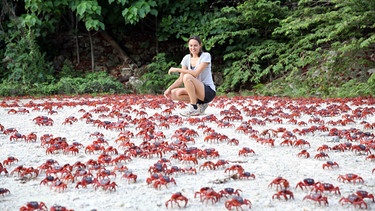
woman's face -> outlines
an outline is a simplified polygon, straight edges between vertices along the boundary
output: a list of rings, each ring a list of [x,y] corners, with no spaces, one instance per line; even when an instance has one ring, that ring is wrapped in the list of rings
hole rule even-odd
[[[189,49],[190,53],[194,55],[198,55],[200,51],[201,46],[197,40],[193,39],[191,39],[188,44],[189,45]]]

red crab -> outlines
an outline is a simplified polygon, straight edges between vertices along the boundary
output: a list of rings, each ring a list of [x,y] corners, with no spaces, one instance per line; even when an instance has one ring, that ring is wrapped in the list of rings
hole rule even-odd
[[[327,145],[326,146],[325,144],[317,148],[317,151],[323,151],[323,152],[331,150],[332,148]]]
[[[35,132],[33,132],[29,133],[26,137],[26,141],[29,142],[36,142],[37,140],[37,134],[36,136]]]
[[[367,209],[367,204],[368,203],[364,202],[363,198],[362,198],[355,194],[351,194],[347,197],[343,197],[338,201],[343,205],[349,203],[355,206],[359,205],[359,209],[360,207],[361,209],[363,204],[363,208]]]
[[[221,121],[218,123],[218,127],[221,128],[230,128],[235,127],[235,125],[229,122],[225,121]]]
[[[232,199],[225,202],[225,206],[228,210],[232,210],[233,207],[236,207],[236,209],[240,208],[242,209],[241,205],[248,205],[250,209],[252,204],[251,204],[250,200],[242,198],[241,196],[237,196]]]
[[[289,197],[289,199],[294,199],[294,193],[293,195],[292,191],[286,189],[282,189],[284,190],[281,190],[276,193],[272,196],[272,199],[276,198],[279,199],[282,197],[284,197],[285,200],[288,200],[288,195]]]
[[[48,211],[48,209],[44,202],[37,203],[39,202],[36,201],[31,201],[29,202],[25,205],[20,208],[20,211]]]
[[[82,177],[82,180],[78,182],[77,183],[75,188],[78,189],[80,185],[83,189],[84,188],[88,187],[86,186],[90,184],[95,184],[95,183],[97,179],[93,179],[93,177],[86,176]]]
[[[225,169],[224,173],[228,172],[230,175],[230,173],[234,173],[243,172],[244,170],[242,166],[237,164],[236,165],[232,165],[232,166]]]
[[[59,205],[52,205],[54,206],[50,207],[50,211],[75,211],[72,209],[67,209],[66,207]]]
[[[244,147],[240,150],[239,150],[238,154],[239,156],[243,155],[244,156],[248,156],[250,154],[255,154],[255,151],[251,149],[248,147]]]
[[[39,170],[32,167],[25,167],[21,165],[21,166],[16,167],[11,173],[12,176],[16,171],[18,174],[18,176],[23,177],[27,175],[33,176],[37,177],[39,174]]]
[[[167,169],[167,165],[164,163],[160,163],[158,162],[156,163],[152,166],[150,166],[148,172],[152,174],[154,173],[158,173],[165,172]]]
[[[239,140],[235,138],[230,139],[227,143],[228,145],[232,145],[232,144],[237,146],[238,144],[239,146]]]
[[[47,175],[49,176],[45,176],[47,177],[43,179],[40,183],[40,185],[44,184],[42,185],[46,185],[48,184],[59,180],[59,178],[55,177],[51,176],[53,175]]]
[[[168,208],[169,203],[173,209],[173,203],[176,203],[177,204],[180,209],[181,207],[179,203],[179,201],[184,201],[185,203],[183,207],[185,208],[187,205],[188,201],[187,197],[183,196],[181,192],[177,192],[177,193],[172,194],[171,198],[165,202],[165,206]]]
[[[57,180],[53,182],[52,183],[50,187],[52,189],[54,189],[58,191],[58,192],[62,192],[67,188],[67,184],[66,184],[59,180]]]
[[[157,174],[156,173],[152,174],[149,178],[146,179],[146,183],[149,185],[160,178],[161,177],[163,176],[161,174]]]
[[[182,164],[183,163],[188,163],[193,162],[196,166],[198,163],[197,157],[196,157],[192,155],[188,155],[190,156],[185,156],[181,157]]]
[[[207,168],[207,169],[211,170],[215,170],[216,168],[216,166],[214,162],[210,161],[207,161],[203,163],[199,168],[199,170],[203,169],[203,170]]]
[[[17,110],[13,109],[11,109],[6,113],[11,114],[16,114],[17,112]]]
[[[290,139],[286,139],[280,143],[280,146],[285,146],[283,145],[289,146],[293,146],[293,141],[289,140]]]
[[[47,176],[50,175],[54,174],[53,175],[61,174],[59,175],[69,174],[70,172],[69,170],[61,166],[53,166],[53,167],[46,170],[45,172]]]
[[[274,144],[275,140],[271,138],[261,138],[257,139],[257,142],[259,142],[264,145],[264,144],[268,144],[272,147],[274,147]]]
[[[0,195],[4,196],[6,194],[10,194],[10,193],[9,189],[4,188],[0,188]]]
[[[3,165],[9,165],[15,162],[18,162],[18,159],[12,156],[9,157],[5,160],[3,161]]]
[[[207,204],[209,200],[210,201],[214,204],[220,200],[221,196],[218,192],[214,191],[214,189],[210,188],[204,189],[206,188],[202,188],[200,192],[200,194],[200,198],[202,203],[204,203],[206,201]],[[196,195],[198,192],[196,192],[195,197]]]
[[[375,204],[374,195],[367,192],[368,191],[358,190],[355,194],[361,198],[363,199],[367,198],[372,199],[372,200]]]
[[[158,178],[160,179],[155,180],[153,185],[155,189],[160,189],[162,185],[166,186],[167,188],[167,184],[172,183],[174,183],[176,186],[176,182],[173,177],[166,176],[162,176],[160,177]]]
[[[367,154],[371,154],[371,152],[369,148],[362,144],[358,144],[360,145],[354,145],[351,147],[351,151],[354,151],[355,153],[362,154],[360,153]]]
[[[70,146],[69,146],[63,149],[63,154],[68,155],[70,153],[73,155],[77,155],[79,152],[79,150],[77,146],[72,145]]]
[[[168,108],[164,110],[160,113],[163,115],[171,115],[173,110],[172,108]]]
[[[326,196],[324,196],[320,193],[312,193],[308,195],[306,195],[303,199],[303,200],[308,199],[319,203],[319,206],[323,201],[324,205],[328,206],[328,200]]]
[[[113,167],[113,171],[116,172],[116,171],[121,172],[125,172],[129,169],[128,168],[127,166],[120,163],[118,163]]]
[[[0,162],[0,176],[3,171],[4,173],[7,177],[8,173],[8,171]]]
[[[200,201],[202,201],[204,196],[206,192],[212,189],[213,188],[207,187],[202,187],[199,191],[195,192],[194,197],[195,198],[196,198],[198,194],[200,197]]]
[[[98,144],[90,144],[92,145],[88,145],[85,149],[85,153],[91,153],[89,154],[96,152],[94,151],[99,151],[104,152],[105,150],[104,146],[102,146]]]
[[[285,179],[284,178],[279,176],[280,177],[275,178],[268,186],[269,188],[273,186],[274,185],[276,186],[276,190],[280,189],[278,188],[283,189],[287,189],[289,186],[289,182]]]
[[[371,154],[364,159],[366,160],[375,161],[375,154]]]
[[[189,174],[197,174],[196,168],[190,167],[185,168],[183,169],[184,171],[185,172]]]
[[[109,178],[109,176],[114,176],[116,178],[117,175],[116,174],[114,171],[111,171],[106,169],[102,169],[97,172],[97,177],[98,179],[102,179]]]
[[[303,150],[297,154],[298,157],[302,157],[309,158],[310,156],[310,154],[306,151],[308,150],[303,149],[305,150]]]
[[[99,138],[100,137],[104,137],[104,134],[100,132],[96,131],[92,133],[88,136],[90,137],[94,137]]]
[[[217,141],[219,138],[219,134],[216,132],[211,132],[206,136],[204,137],[204,141],[206,142],[210,142],[208,141],[212,142]],[[208,129],[212,130],[211,128]],[[206,130],[208,130],[207,128]]]
[[[215,163],[215,166],[216,168],[227,165],[228,164],[230,163],[226,160],[220,159]]]
[[[168,176],[169,175],[180,173],[185,173],[185,170],[184,169],[177,166],[171,166],[170,169],[166,169],[165,172]]]
[[[129,171],[125,171],[124,175],[121,177],[128,179],[128,183],[130,183],[130,181],[134,181],[132,182],[135,183],[137,179],[137,175],[132,173],[132,171],[131,171],[127,170]]]
[[[339,164],[336,162],[330,161],[328,161],[322,165],[322,167],[323,169],[328,168],[339,167]]]
[[[335,194],[341,195],[339,187],[336,187],[329,183],[323,183],[317,182],[312,190],[313,191],[315,191],[315,193],[319,192],[324,193],[322,192],[327,191],[331,192],[334,191]]]
[[[197,157],[200,158],[209,158],[207,157],[215,158],[220,156],[219,152],[215,150],[217,149],[213,148],[209,148],[207,149],[201,150],[197,152]]]
[[[310,143],[308,141],[301,139],[299,139],[293,142],[293,144],[294,147],[299,147],[297,146],[301,147],[306,146],[304,145],[311,147]]]
[[[309,178],[305,178],[304,180],[298,183],[297,182],[296,188],[300,187],[303,191],[304,186],[305,188],[309,187],[313,187],[316,184],[314,180],[315,179]]]
[[[240,192],[242,192],[242,190],[241,189],[237,189],[235,190],[234,188],[226,187],[228,188],[224,188],[224,189],[219,191],[219,193],[221,196],[222,197],[226,197],[234,195],[236,196],[240,196]]]
[[[30,113],[28,109],[24,108],[19,108],[17,111],[17,113],[24,113],[22,114]]]
[[[347,181],[349,182],[353,182],[355,184],[357,182],[364,183],[364,182],[363,178],[356,174],[348,173],[350,174],[340,175],[338,176],[338,180],[343,182]]]
[[[21,134],[17,132],[16,132],[10,136],[10,141],[17,141],[21,139],[25,140],[26,142],[26,136]]]
[[[18,132],[17,129],[13,128],[7,128],[9,129],[5,129],[3,132],[3,134],[8,135],[13,133],[17,133]]]
[[[238,179],[255,179],[255,174],[249,172],[239,171],[238,174]]]
[[[97,190],[97,188],[101,188],[100,187],[104,189],[105,190],[111,190],[116,191],[117,184],[115,182],[111,182],[110,179],[103,179],[101,180],[94,180],[94,184],[95,188],[93,189]]]
[[[314,159],[318,159],[329,158],[329,155],[323,152],[321,152],[317,154],[314,156]]]

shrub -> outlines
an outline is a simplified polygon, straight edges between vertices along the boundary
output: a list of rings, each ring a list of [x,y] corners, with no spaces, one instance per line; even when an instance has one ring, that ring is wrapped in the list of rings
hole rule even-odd
[[[148,65],[147,69],[149,70],[148,72],[141,76],[141,81],[142,79],[143,83],[138,91],[141,93],[154,94],[158,94],[162,93],[165,89],[175,81],[178,77],[177,75],[168,75],[168,71],[170,67],[177,66],[176,62],[171,61],[167,61],[165,53],[160,53],[154,57],[154,62]]]

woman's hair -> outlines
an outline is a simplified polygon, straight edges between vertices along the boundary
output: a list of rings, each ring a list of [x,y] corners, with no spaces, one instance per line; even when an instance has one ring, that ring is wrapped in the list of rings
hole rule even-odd
[[[195,40],[202,46],[202,42],[199,36],[194,36],[196,35],[192,36],[188,39],[188,43],[190,40]],[[202,48],[203,47],[201,47],[199,51],[198,56],[199,56],[203,53]]]

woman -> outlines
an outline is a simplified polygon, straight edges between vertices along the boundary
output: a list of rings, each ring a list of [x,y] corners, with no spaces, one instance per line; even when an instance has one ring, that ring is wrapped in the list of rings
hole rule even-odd
[[[193,36],[188,39],[188,45],[190,53],[183,57],[181,64],[182,68],[177,68],[173,67],[169,69],[168,74],[175,72],[179,72],[180,74],[179,78],[164,92],[165,97],[174,100],[188,102],[191,104],[186,111],[181,112],[181,115],[186,116],[196,116],[204,113],[208,105],[208,103],[212,101],[216,95],[216,88],[213,81],[211,69],[211,55],[207,52],[203,52],[201,39],[197,36]],[[183,88],[179,87],[183,84]]]

